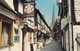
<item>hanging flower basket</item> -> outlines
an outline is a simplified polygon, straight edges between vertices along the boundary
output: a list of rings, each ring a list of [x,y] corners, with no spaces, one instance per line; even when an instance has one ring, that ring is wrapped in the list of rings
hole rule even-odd
[[[16,22],[18,25],[19,26],[23,26],[25,24],[23,22],[25,21],[19,18],[16,18]]]
[[[24,22],[23,20],[19,20],[19,26],[23,26],[24,25],[23,21]]]

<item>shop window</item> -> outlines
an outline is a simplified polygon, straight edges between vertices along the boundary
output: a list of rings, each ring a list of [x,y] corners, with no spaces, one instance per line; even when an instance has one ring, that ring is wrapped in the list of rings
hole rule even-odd
[[[11,40],[10,42],[11,36],[11,25],[5,22],[3,22],[2,25],[2,43],[3,45],[8,44],[10,44]]]
[[[14,32],[13,26],[14,22],[10,23],[6,22],[8,21],[0,20],[0,47],[5,47],[6,46],[13,45],[13,33],[14,35],[13,31]]]
[[[80,1],[78,0],[74,0],[73,3],[74,1],[74,5],[72,4],[73,7],[72,8],[74,7],[74,9],[72,9],[73,13],[72,11],[73,14],[72,15],[74,20],[72,21],[76,22],[75,21],[79,23],[80,23]]]

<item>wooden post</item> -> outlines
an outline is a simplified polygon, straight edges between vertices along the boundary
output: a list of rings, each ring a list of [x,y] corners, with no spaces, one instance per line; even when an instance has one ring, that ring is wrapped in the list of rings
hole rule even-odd
[[[11,27],[12,30],[11,31],[11,45],[14,45],[14,20]]]
[[[2,20],[0,20],[0,46],[2,42]]]

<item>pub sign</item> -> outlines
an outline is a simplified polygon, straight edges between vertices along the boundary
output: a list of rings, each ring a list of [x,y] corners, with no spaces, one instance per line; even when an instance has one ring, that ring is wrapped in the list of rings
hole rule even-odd
[[[25,17],[33,17],[34,15],[34,2],[30,3],[24,3],[23,13]]]

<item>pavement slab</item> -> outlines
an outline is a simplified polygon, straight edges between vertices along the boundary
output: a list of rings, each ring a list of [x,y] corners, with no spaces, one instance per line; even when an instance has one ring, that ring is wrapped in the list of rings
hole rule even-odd
[[[60,44],[56,41],[52,39],[50,43],[48,44],[41,50],[39,51],[62,51]]]

